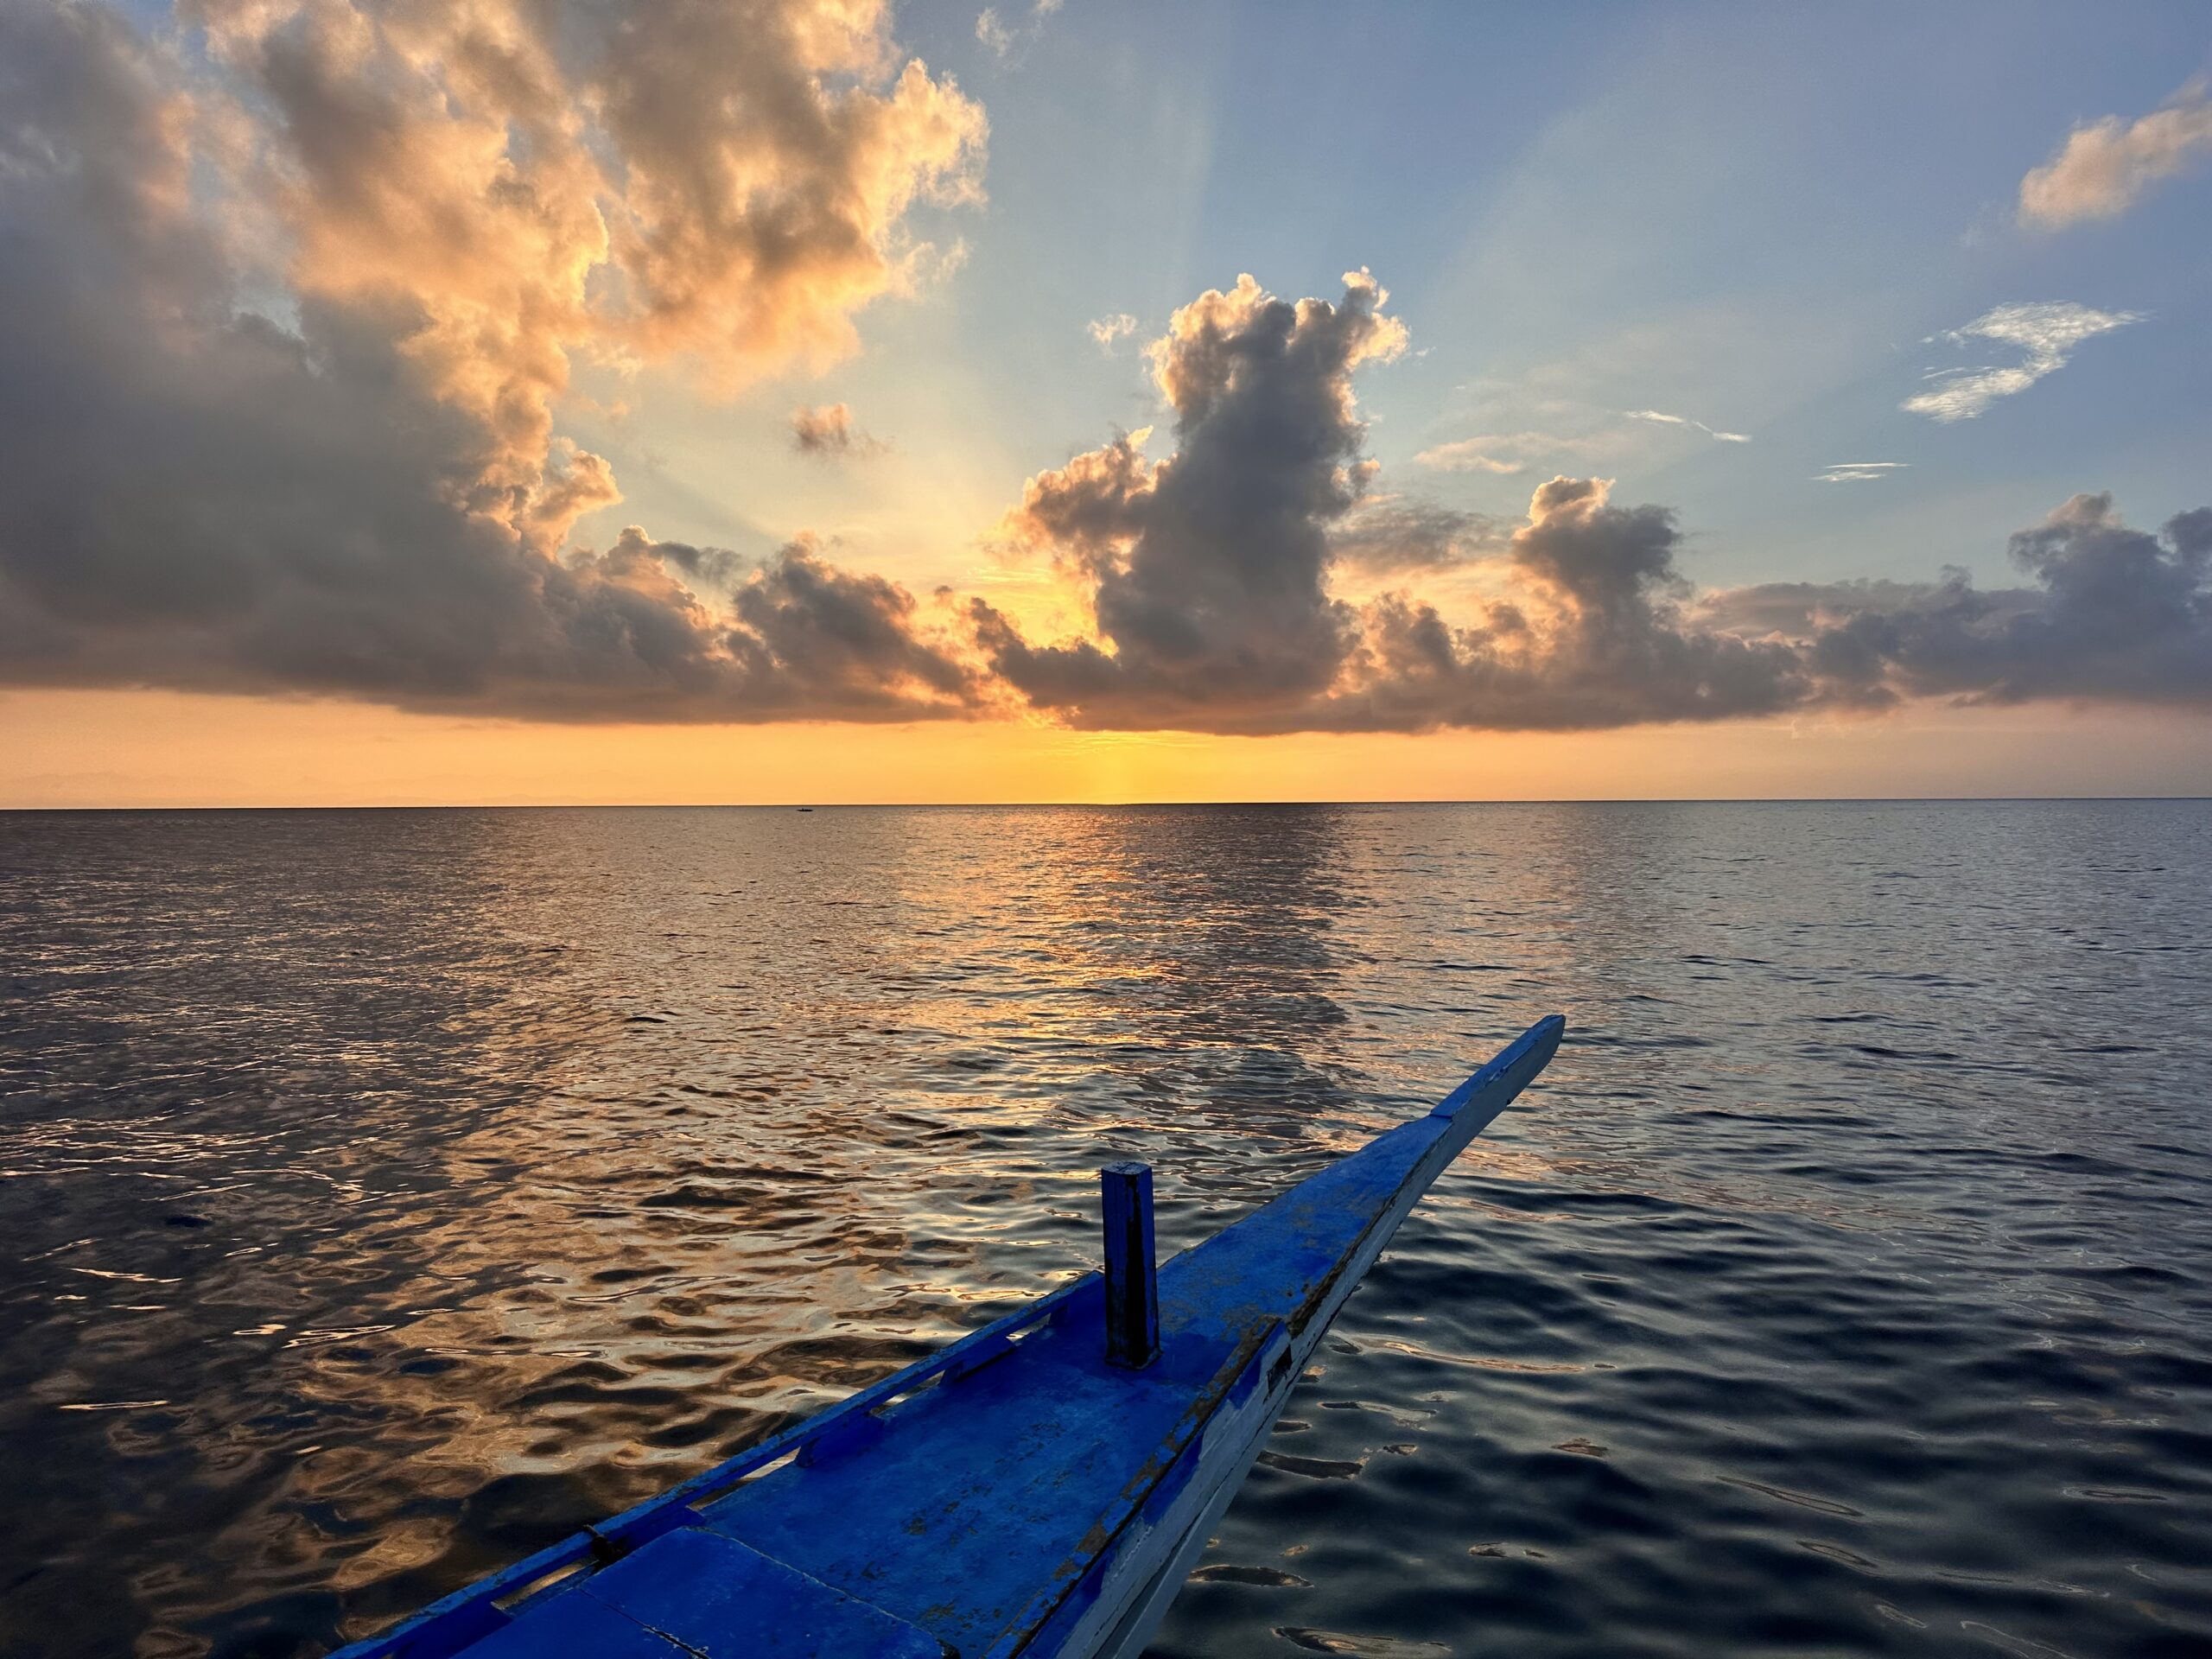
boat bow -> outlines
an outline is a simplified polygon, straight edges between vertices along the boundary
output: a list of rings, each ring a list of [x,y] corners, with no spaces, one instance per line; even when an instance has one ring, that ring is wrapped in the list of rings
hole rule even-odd
[[[1446,1166],[1550,1060],[1565,1027],[1558,1015],[1535,1024],[1424,1116],[1388,1131],[1158,1269],[1158,1348],[1147,1363],[1109,1361],[1105,1282],[1090,1274],[661,1496],[437,1604],[384,1636],[345,1649],[340,1659],[1088,1659],[1138,1652],[1258,1452],[1315,1344],[1414,1203]]]

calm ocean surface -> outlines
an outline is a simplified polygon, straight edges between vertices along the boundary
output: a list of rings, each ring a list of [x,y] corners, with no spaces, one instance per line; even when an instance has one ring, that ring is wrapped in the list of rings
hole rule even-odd
[[[672,1482],[1093,1264],[1096,1166],[1134,1155],[1158,1166],[1164,1250],[1191,1242],[1438,1096],[1535,1017],[1564,1011],[1570,1037],[1550,1071],[1440,1183],[1349,1307],[1156,1643],[1163,1656],[2206,1656],[2212,1629],[2212,806],[2194,803],[0,815],[0,1651],[13,1656],[312,1656]]]

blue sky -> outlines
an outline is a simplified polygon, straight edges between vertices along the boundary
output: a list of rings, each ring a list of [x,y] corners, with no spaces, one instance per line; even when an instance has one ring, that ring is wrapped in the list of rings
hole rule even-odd
[[[1070,0],[1001,60],[977,41],[970,8],[912,5],[899,14],[900,41],[984,104],[991,126],[985,208],[929,213],[929,232],[965,242],[966,263],[915,298],[882,300],[865,318],[866,351],[820,378],[791,378],[792,401],[847,401],[861,423],[983,502],[1013,498],[1023,477],[1160,414],[1137,346],[1193,295],[1249,270],[1281,295],[1332,294],[1343,270],[1372,269],[1413,333],[1414,354],[1363,372],[1358,389],[1385,483],[1502,515],[1521,511],[1535,479],[1584,466],[1618,478],[1617,497],[1674,505],[1692,537],[1686,567],[1702,583],[1926,574],[1949,563],[2002,580],[2005,537],[2078,490],[2112,490],[2133,522],[2152,524],[2196,502],[2212,450],[2212,169],[2167,181],[2117,220],[2043,232],[2014,222],[2018,183],[2082,119],[2151,111],[2212,64],[2212,29],[2202,7],[2058,8],[1432,7],[1105,6]],[[2144,313],[2145,321],[2084,343],[2061,372],[1975,419],[1945,426],[1899,410],[1927,368],[2006,360],[2008,348],[1959,347],[1929,338],[2021,301]],[[1570,423],[1631,408],[1681,413],[1754,439],[1736,446],[1661,427],[1503,477],[1431,473],[1414,456],[1466,435],[1554,427],[1567,404]],[[736,474],[774,469],[785,410],[769,395],[732,410],[699,404],[671,381],[652,400],[672,429],[699,423]],[[664,533],[728,538],[733,518],[643,482],[589,530],[650,508]],[[868,550],[924,577],[956,577],[944,539],[909,550],[880,530]],[[802,477],[792,510],[834,528],[855,504]],[[1817,483],[1824,467],[1851,460],[1906,463],[1879,482]],[[1126,312],[1141,326],[1110,354],[1088,340],[1088,321]],[[754,521],[762,539],[800,526]]]

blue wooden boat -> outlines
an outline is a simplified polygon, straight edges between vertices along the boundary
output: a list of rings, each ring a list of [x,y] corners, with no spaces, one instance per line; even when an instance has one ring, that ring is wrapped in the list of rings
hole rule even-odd
[[[1550,1060],[1565,1027],[1558,1015],[1539,1021],[1422,1118],[1400,1125],[1154,1271],[1149,1170],[1127,1164],[1103,1171],[1107,1271],[1086,1276],[665,1493],[435,1604],[386,1634],[341,1650],[346,1659],[1131,1659],[1141,1651],[1254,1461],[1313,1348],[1408,1211],[1442,1169]]]

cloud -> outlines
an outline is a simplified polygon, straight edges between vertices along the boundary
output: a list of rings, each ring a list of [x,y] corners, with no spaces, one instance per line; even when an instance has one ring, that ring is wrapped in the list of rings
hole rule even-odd
[[[1156,687],[1144,703],[1085,704],[1077,695],[1058,704],[1077,722],[1223,732],[1598,729],[1662,721],[1714,721],[1813,710],[1872,714],[1922,697],[1990,704],[2058,699],[2212,710],[2212,506],[2177,515],[2157,536],[2127,527],[2107,495],[2077,495],[2008,544],[2029,584],[1981,591],[1957,569],[1929,582],[1781,582],[1694,594],[1677,565],[1681,533],[1665,507],[1614,505],[1605,480],[1557,478],[1537,488],[1518,528],[1436,520],[1440,540],[1459,550],[1402,559],[1394,569],[1411,574],[1470,564],[1492,571],[1509,592],[1455,622],[1433,602],[1401,592],[1335,613],[1335,671],[1297,696],[1224,698],[1206,684]],[[1112,655],[1095,650],[1080,657],[1093,679],[1055,686],[1103,699],[1121,690]],[[1027,649],[1002,618],[977,610],[999,649]],[[1345,530],[1346,557],[1370,569],[1393,566],[1355,552],[1357,535]]]
[[[1352,613],[1325,590],[1331,531],[1358,501],[1370,475],[1351,380],[1357,365],[1403,351],[1404,326],[1382,314],[1385,291],[1364,271],[1350,274],[1339,301],[1277,299],[1248,275],[1178,309],[1147,353],[1157,386],[1176,414],[1177,452],[1154,465],[1125,439],[1031,480],[1006,535],[1055,562],[1092,615],[1096,639],[1035,644],[985,601],[973,602],[979,642],[995,671],[1034,704],[1082,726],[1249,725],[1305,704],[1328,687],[1352,645]]]
[[[985,694],[920,601],[881,579],[840,574],[803,543],[757,567],[628,534],[605,554],[559,551],[579,517],[620,499],[610,466],[547,430],[569,349],[610,340],[642,347],[654,306],[650,283],[602,315],[577,270],[600,257],[592,214],[623,212],[626,198],[582,189],[563,80],[488,0],[469,24],[435,3],[367,16],[344,7],[208,9],[211,47],[240,81],[210,80],[111,10],[89,4],[0,9],[0,433],[12,484],[0,497],[0,672],[9,682],[339,694],[407,706],[565,719],[911,718],[974,713]],[[827,293],[781,292],[785,315],[842,315],[868,286],[802,251],[815,223],[803,205],[841,149],[837,130],[786,135],[828,147],[794,171],[790,256],[823,276]],[[723,103],[745,105],[758,76],[888,43],[841,16],[804,45],[792,17],[755,11],[763,47]],[[855,87],[788,118],[898,124],[898,97]],[[607,91],[645,73],[610,24],[582,80]],[[656,6],[638,27],[647,60],[683,9]],[[716,224],[743,245],[751,197],[730,199]],[[899,143],[883,133],[867,168],[900,169]],[[281,278],[285,303],[249,309],[240,299]],[[840,183],[823,204],[833,217],[858,211]],[[723,110],[707,127],[771,120]]]
[[[580,448],[573,441],[563,437],[550,440],[547,461],[531,490],[527,517],[518,528],[526,543],[542,555],[555,555],[565,545],[575,522],[594,511],[620,504],[624,499],[605,458]]]
[[[1905,400],[1899,407],[1946,423],[1977,417],[1999,399],[2021,392],[2065,365],[2073,348],[2084,340],[2143,319],[2140,313],[2104,312],[2075,303],[2012,303],[1995,308],[1962,327],[1938,337],[1958,346],[1981,338],[2019,347],[2024,361],[2014,366],[1939,371],[1931,375],[1935,387]]]
[[[1379,601],[1363,614],[1361,645],[1342,681],[1308,714],[1313,724],[1338,730],[1421,730],[1445,727],[1527,730],[1587,729],[1659,721],[1712,721],[1771,714],[1802,704],[1808,690],[1796,652],[1783,645],[1752,641],[1698,626],[1683,609],[1688,589],[1675,563],[1681,535],[1667,508],[1612,505],[1607,480],[1554,478],[1534,492],[1527,522],[1511,535],[1504,563],[1519,595],[1490,604],[1473,624],[1452,625],[1433,606],[1401,594]]]
[[[917,625],[917,602],[903,588],[880,576],[844,572],[817,557],[811,543],[804,540],[789,545],[738,586],[731,599],[737,626],[728,635],[728,648],[752,696],[742,699],[756,713],[777,712],[811,718],[909,720],[922,713],[967,713],[976,702],[978,686],[972,669],[926,637]]]
[[[1490,515],[1453,509],[1433,503],[1395,497],[1367,497],[1331,530],[1329,539],[1332,567],[1354,569],[1373,575],[1462,570],[1498,553],[1510,532],[1505,523]]]
[[[2050,162],[2024,175],[2019,190],[2018,220],[2024,225],[2052,230],[2088,220],[2116,217],[2133,203],[2152,184],[2179,173],[2212,152],[2212,91],[2200,79],[2183,87],[2163,108],[2128,124],[2115,115],[2075,127]]]
[[[1139,320],[1129,313],[1111,315],[1094,321],[1086,325],[1086,333],[1102,350],[1110,351],[1116,340],[1134,334],[1139,326]]]
[[[847,404],[841,403],[818,407],[803,406],[794,410],[789,419],[794,448],[803,454],[825,459],[873,456],[887,447],[883,442],[855,427]]]
[[[1834,483],[1877,481],[1885,479],[1892,471],[1910,468],[1910,463],[1890,461],[1832,463],[1815,477],[1815,480]]]
[[[603,137],[621,156],[625,178],[614,238],[632,297],[625,320],[644,349],[690,355],[726,384],[797,360],[819,365],[854,350],[853,311],[904,283],[930,250],[911,242],[903,221],[917,200],[951,206],[981,200],[980,162],[988,127],[982,109],[917,60],[899,61],[881,4],[814,5],[787,0],[657,0],[652,4],[589,8],[579,21],[599,19],[595,70],[582,90],[603,112]]]
[[[1478,471],[1507,477],[1522,472],[1528,464],[1525,459],[1498,452],[1503,448],[1541,435],[1483,435],[1435,446],[1420,452],[1415,458],[1418,464],[1440,471]]]
[[[199,8],[215,73],[194,79],[167,65],[172,95],[224,114],[230,134],[193,152],[224,215],[266,227],[268,270],[238,273],[287,286],[294,294],[384,315],[443,401],[466,410],[499,439],[478,486],[512,520],[526,512],[574,360],[675,359],[720,391],[795,364],[817,367],[855,349],[854,313],[917,280],[935,256],[908,228],[912,207],[977,200],[985,124],[982,110],[897,50],[881,4],[817,5],[808,0],[692,0],[557,8],[550,18],[525,0],[428,0],[405,8],[209,0]]]
[[[1691,417],[1650,410],[1621,410],[1627,418],[1656,423],[1694,427],[1719,442],[1747,443],[1752,441],[1749,435],[1716,429]]]
[[[1894,615],[1923,608],[1949,587],[1967,582],[1965,572],[1948,569],[1936,582],[1863,578],[1834,582],[1787,582],[1764,583],[1706,593],[1693,601],[1688,612],[1701,626],[1748,638],[1803,642],[1864,615]]]
[[[2038,525],[2012,536],[2008,551],[2032,585],[1982,592],[1955,569],[1933,583],[1771,584],[1713,596],[1705,610],[1718,623],[1770,628],[1797,652],[1827,702],[1880,707],[1913,697],[1943,696],[1977,703],[2070,700],[2212,709],[2212,507],[2177,515],[2158,536],[2126,526],[2107,494],[2074,496]]]
[[[1409,599],[1380,601],[1361,616],[1362,641],[1340,683],[1305,714],[1304,723],[1331,729],[1417,729],[1436,725],[1543,730],[1719,719],[1797,710],[1877,711],[1919,697],[1993,704],[2057,700],[2212,709],[2212,507],[2177,515],[2158,536],[2126,526],[2107,495],[2077,495],[2008,543],[2028,586],[1978,591],[1962,570],[1946,570],[1936,581],[1762,584],[1691,598],[1674,563],[1680,537],[1664,508],[1612,506],[1603,480],[1557,479],[1539,489],[1510,544],[1509,568],[1535,601],[1496,602],[1476,625],[1451,626],[1432,607]]]
[[[1063,0],[1033,0],[1026,23],[1008,24],[996,7],[988,7],[978,15],[974,30],[977,41],[1002,63],[1014,60],[1041,35],[1046,20],[1061,10]]]
[[[1516,476],[1536,466],[1554,467],[1567,463],[1586,466],[1644,447],[1637,429],[1621,424],[1622,421],[1698,429],[1720,443],[1749,443],[1750,435],[1716,430],[1693,418],[1652,410],[1610,411],[1554,399],[1547,413],[1567,416],[1570,426],[1580,415],[1584,429],[1569,433],[1529,429],[1479,434],[1432,447],[1417,454],[1416,463],[1438,471],[1483,472],[1500,476]]]
[[[1180,308],[1149,353],[1158,385],[1177,413],[1175,454],[1154,463],[1125,439],[1032,480],[1006,534],[1054,565],[1095,618],[1095,638],[1039,644],[986,602],[971,603],[979,643],[995,670],[1033,704],[1077,725],[1257,733],[1297,729],[1421,729],[1446,725],[1552,729],[1773,712],[1802,700],[1802,677],[1792,652],[1688,626],[1680,617],[1679,532],[1666,509],[1611,505],[1604,480],[1555,479],[1535,492],[1529,522],[1508,536],[1496,522],[1399,499],[1372,500],[1351,379],[1361,364],[1402,353],[1408,342],[1373,277],[1357,272],[1337,302],[1276,299],[1248,276]],[[1449,624],[1433,605],[1394,594],[1357,609],[1330,591],[1330,571],[1346,565],[1373,574],[1463,568],[1485,557],[1499,561],[1522,596],[1486,605],[1473,626]]]

